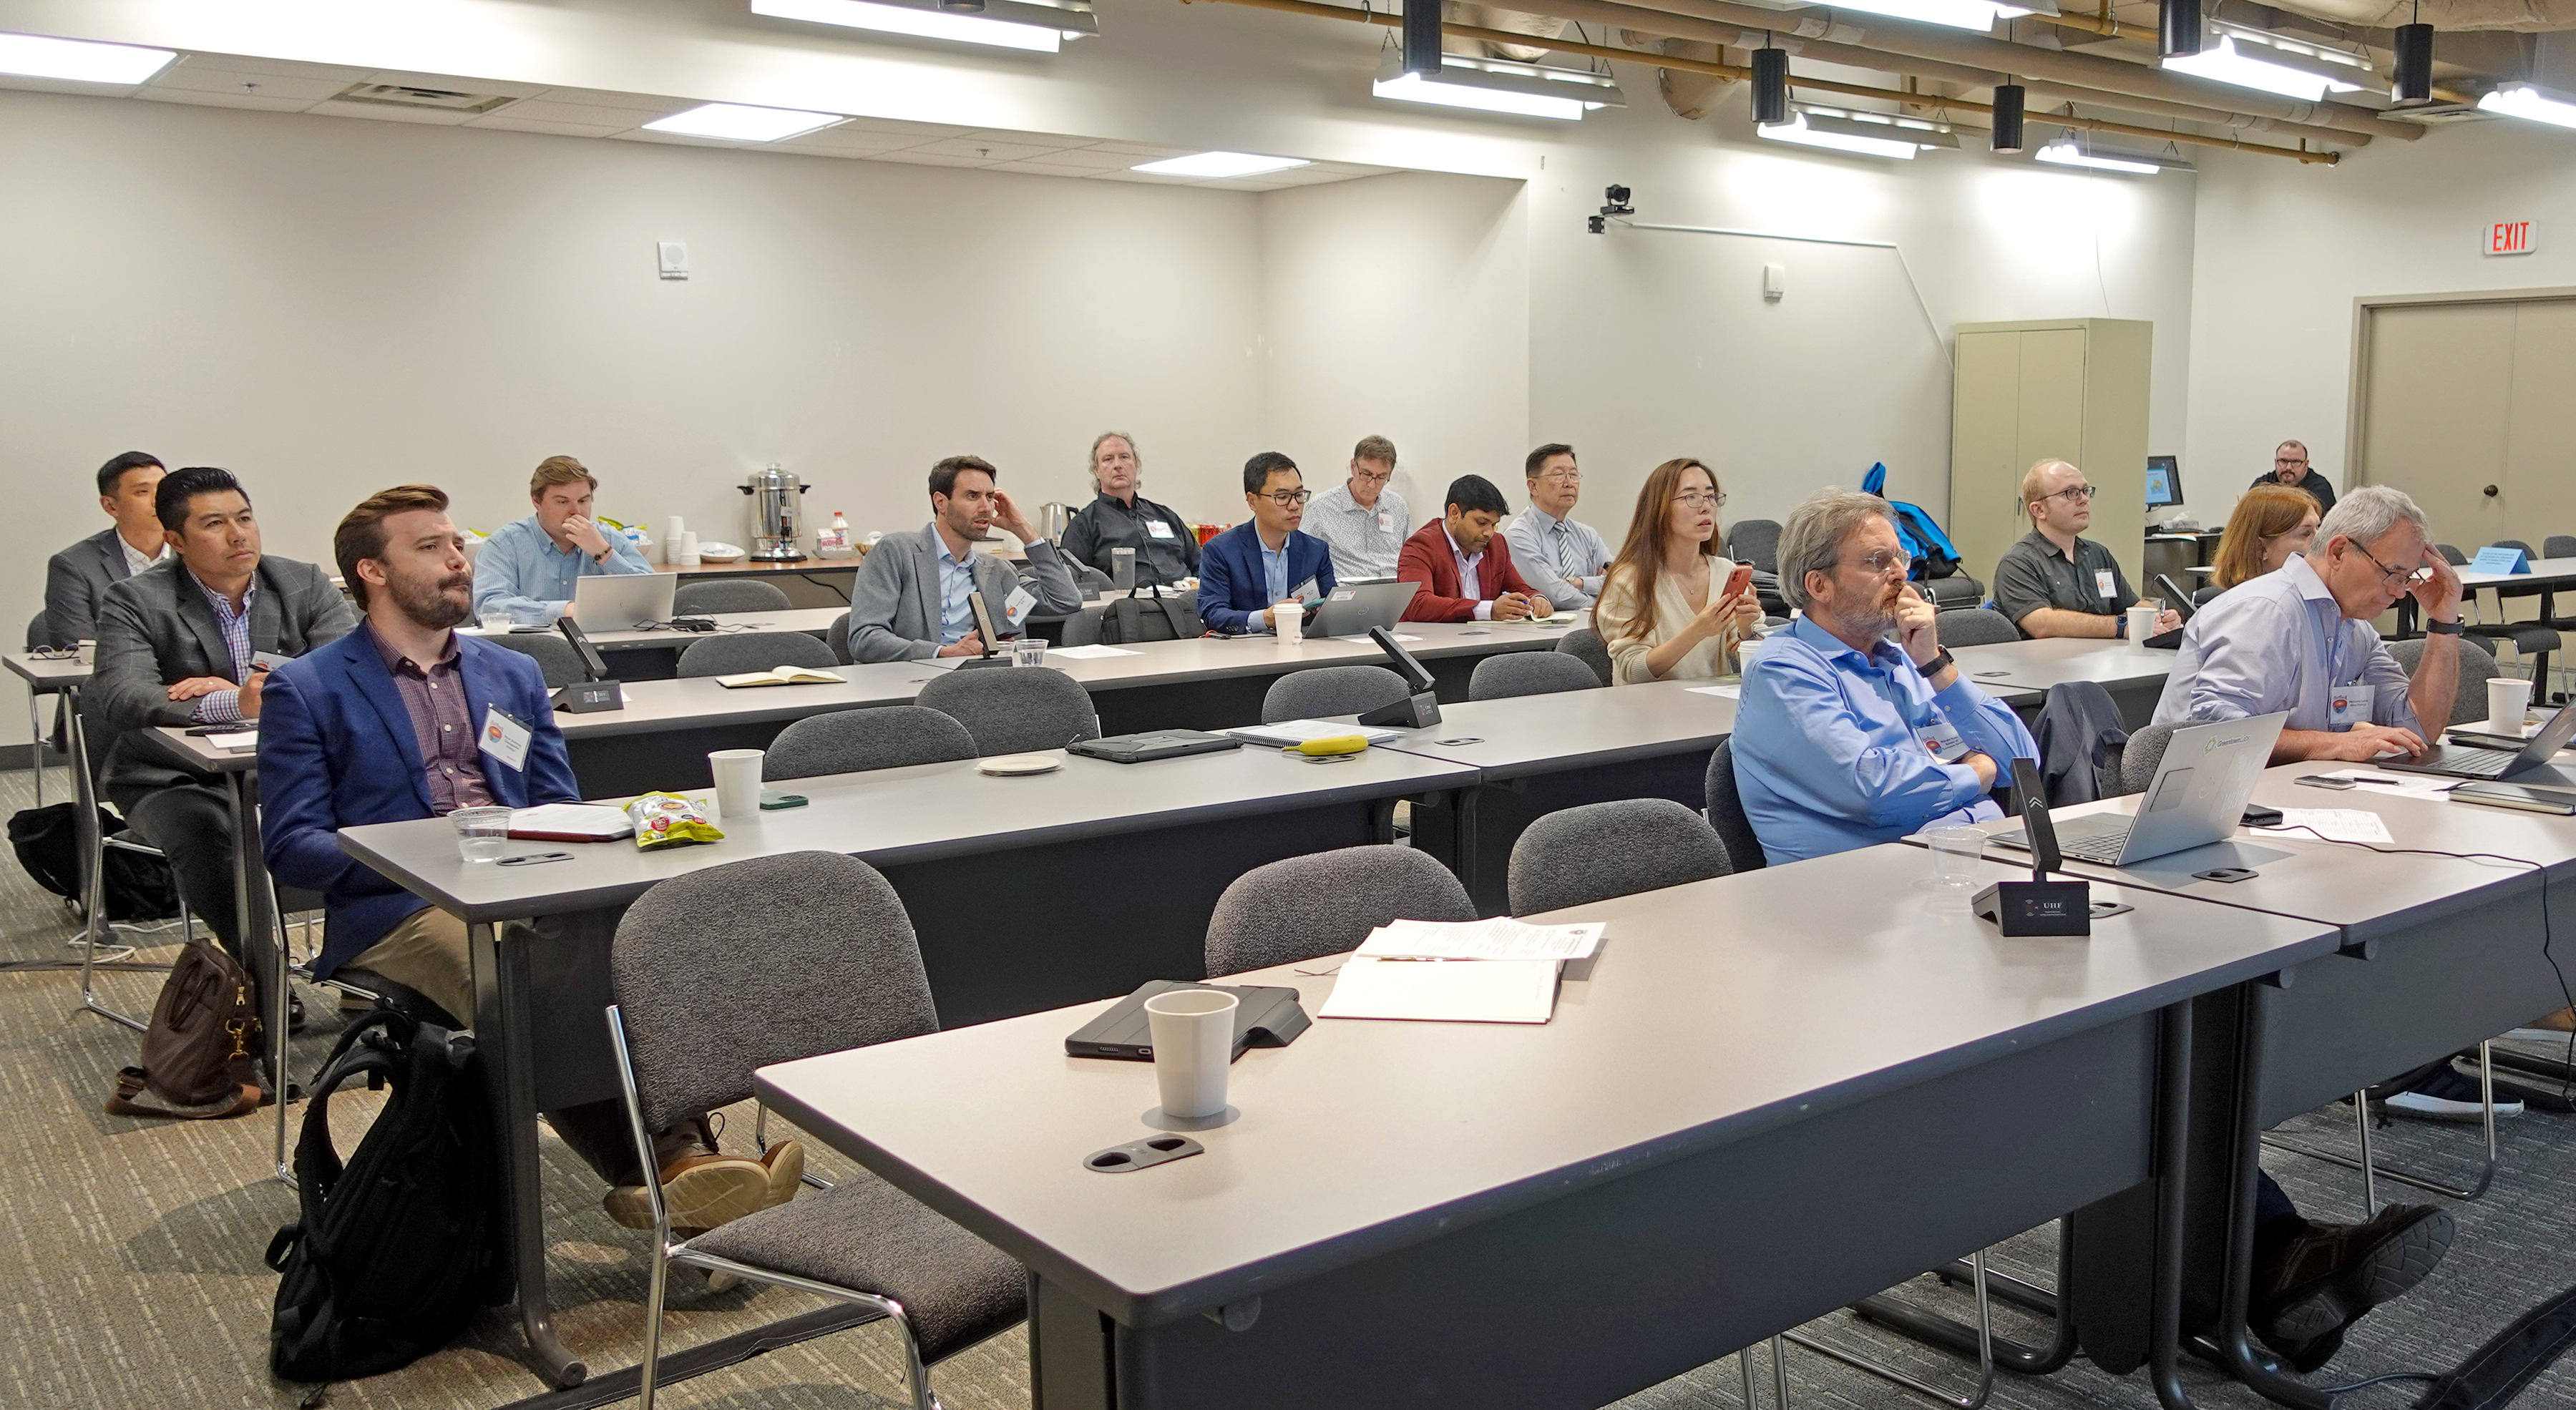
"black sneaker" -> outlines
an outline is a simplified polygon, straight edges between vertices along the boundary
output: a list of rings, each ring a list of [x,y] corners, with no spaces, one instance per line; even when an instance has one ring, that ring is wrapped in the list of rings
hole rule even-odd
[[[2340,1343],[2340,1333],[2373,1308],[2404,1294],[2429,1274],[2449,1248],[2456,1229],[2449,1213],[2439,1207],[2392,1205],[2364,1225],[2312,1224],[2256,1272],[2253,1328],[2262,1341],[2304,1372],[2324,1363]]]

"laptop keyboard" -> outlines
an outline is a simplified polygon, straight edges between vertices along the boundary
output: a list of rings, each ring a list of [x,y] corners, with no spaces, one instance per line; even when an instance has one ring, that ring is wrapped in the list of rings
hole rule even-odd
[[[2060,855],[2110,866],[2117,866],[2133,824],[2131,820],[2119,818],[2088,818],[2065,821],[2056,825]],[[2025,831],[2001,835],[1997,840],[2028,851],[2027,831]]]
[[[2456,774],[2488,778],[2500,777],[2508,771],[2519,756],[2517,752],[2474,749],[2445,749],[2437,756],[2440,768]]]

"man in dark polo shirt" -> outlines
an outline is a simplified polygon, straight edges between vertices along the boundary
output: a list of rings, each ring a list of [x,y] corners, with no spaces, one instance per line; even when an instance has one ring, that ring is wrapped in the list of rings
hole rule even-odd
[[[2034,529],[2006,551],[1994,572],[1993,596],[1999,610],[2027,637],[2126,637],[2126,609],[2138,601],[2109,548],[2079,536],[2089,524],[2094,488],[2073,464],[2055,459],[2038,461],[2025,475],[2020,492]],[[2179,613],[2168,607],[2158,619],[2158,631],[2171,630],[2180,624]]]
[[[1113,430],[1095,438],[1089,468],[1098,491],[1095,500],[1074,514],[1059,545],[1065,554],[1115,578],[1114,549],[1135,549],[1135,584],[1172,585],[1196,573],[1201,546],[1189,524],[1175,511],[1140,496],[1141,460],[1130,436]]]
[[[2320,516],[2334,509],[2337,494],[2327,479],[2311,467],[2308,449],[2298,440],[2286,440],[2276,448],[2273,472],[2256,479],[2253,484],[2277,483],[2304,491],[2318,502]]]

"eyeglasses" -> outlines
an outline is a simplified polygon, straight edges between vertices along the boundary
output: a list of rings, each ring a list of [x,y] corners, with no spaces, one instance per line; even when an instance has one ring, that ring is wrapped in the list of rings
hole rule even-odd
[[[2279,466],[2302,465],[2308,463],[2308,458],[2304,455],[2293,456],[2283,455],[2276,455],[2275,464]]]
[[[1353,478],[1373,483],[1384,484],[1391,480],[1393,473],[1391,469],[1382,473],[1363,470],[1354,470]]]
[[[2433,571],[2428,567],[2420,566],[2409,568],[2392,568],[2382,563],[2365,547],[2356,540],[2346,539],[2347,543],[2380,570],[2385,582],[2393,586],[2408,587],[2430,579]]]
[[[1723,508],[1727,501],[1727,495],[1723,492],[1697,491],[1682,491],[1674,497],[1679,503],[1692,508]]]
[[[2063,498],[2072,503],[2080,503],[2089,501],[2099,493],[2099,487],[2088,484],[2072,486],[2042,497],[2043,499],[2052,498]]]
[[[1853,561],[1872,575],[1885,576],[1892,572],[1900,575],[1909,572],[1913,556],[1902,550],[1881,550]]]
[[[1287,490],[1255,496],[1261,498],[1267,498],[1284,508],[1291,508],[1303,506],[1312,496],[1312,491],[1300,490]]]
[[[1582,477],[1578,471],[1557,471],[1543,474],[1535,477],[1539,482],[1564,485],[1575,485],[1581,483]]]

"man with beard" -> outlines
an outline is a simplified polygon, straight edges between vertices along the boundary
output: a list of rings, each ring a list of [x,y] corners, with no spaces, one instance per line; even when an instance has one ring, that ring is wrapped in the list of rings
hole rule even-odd
[[[981,592],[996,633],[1013,636],[1033,612],[1065,616],[1080,610],[1083,599],[1057,547],[1040,536],[997,483],[998,473],[990,463],[972,455],[939,460],[927,478],[934,518],[919,534],[885,538],[863,559],[853,581],[847,654],[856,662],[871,663],[982,655],[989,644],[982,640],[970,606],[970,596]],[[1029,581],[1024,586],[1006,559],[974,552],[996,523],[1024,543]]]
[[[1804,616],[1768,639],[1744,678],[1733,741],[1734,772],[1747,816],[1771,863],[1791,861],[1897,840],[1930,825],[2001,818],[1991,793],[2009,780],[2011,759],[2039,757],[2036,744],[2011,710],[1966,678],[1937,640],[1934,607],[1906,582],[1910,560],[1897,535],[1887,501],[1870,495],[1828,489],[1797,508],[1782,530],[1777,557],[1782,595]]]
[[[540,671],[531,657],[452,631],[470,614],[473,577],[443,491],[419,484],[382,491],[350,511],[335,531],[335,559],[365,618],[349,636],[271,672],[258,756],[265,802],[267,863],[277,879],[323,893],[327,922],[319,977],[352,965],[412,989],[463,1023],[473,1022],[475,1007],[466,925],[346,855],[336,841],[340,827],[436,817],[464,807],[576,801],[578,792]],[[802,1174],[802,1150],[783,1141],[762,1161],[720,1156],[702,1119],[690,1119],[657,1136],[660,1181],[677,1227],[704,1229],[789,1198]],[[604,1204],[611,1216],[632,1228],[650,1227],[649,1209],[621,1106],[603,1100],[548,1113],[549,1124],[613,1187]]]

